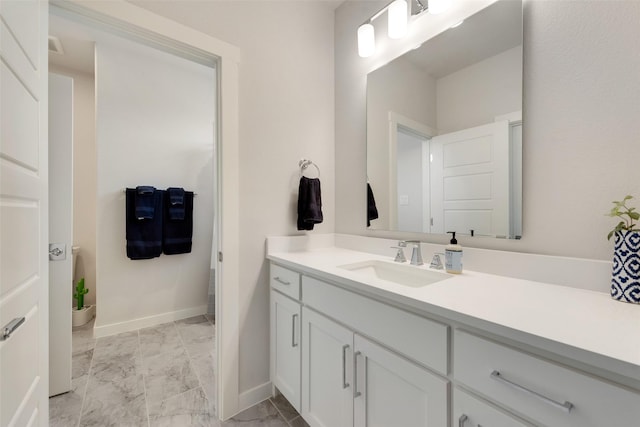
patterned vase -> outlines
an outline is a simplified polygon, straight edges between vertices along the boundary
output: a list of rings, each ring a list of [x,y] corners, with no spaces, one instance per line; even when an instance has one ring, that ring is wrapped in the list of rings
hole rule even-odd
[[[640,231],[621,231],[615,233],[615,242],[612,275],[611,297],[616,300],[631,303],[640,304]]]

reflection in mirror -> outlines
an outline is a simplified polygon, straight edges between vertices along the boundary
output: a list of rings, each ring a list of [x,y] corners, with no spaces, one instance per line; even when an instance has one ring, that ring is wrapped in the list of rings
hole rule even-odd
[[[502,238],[521,238],[522,229],[522,2],[517,0],[499,0],[464,21],[461,25],[450,28],[388,64],[368,74],[367,83],[367,179],[375,200],[369,199],[368,213],[375,206],[378,218],[369,217],[370,229],[430,233],[456,232],[461,235],[488,236]]]

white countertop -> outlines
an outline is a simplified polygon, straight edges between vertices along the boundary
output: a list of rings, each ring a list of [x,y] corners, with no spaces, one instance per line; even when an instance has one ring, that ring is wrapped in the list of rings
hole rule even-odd
[[[335,247],[326,247],[294,252],[271,252],[267,258],[277,263],[332,282],[347,288],[440,316],[537,347],[631,379],[634,384],[640,384],[640,305],[617,302],[605,293],[469,271],[456,275],[444,273],[448,279],[417,288],[400,285],[393,282],[371,278],[364,279],[359,273],[342,269],[337,266],[368,260],[381,260],[391,262],[393,258]],[[427,259],[427,263],[419,268],[429,269]]]

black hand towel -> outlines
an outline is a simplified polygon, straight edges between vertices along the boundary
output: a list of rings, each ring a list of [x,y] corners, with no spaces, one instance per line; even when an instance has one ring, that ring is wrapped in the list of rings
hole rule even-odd
[[[171,220],[183,220],[185,216],[185,209],[184,200],[185,190],[182,188],[171,187],[166,190],[167,191],[169,207],[168,205],[168,215]]]
[[[153,214],[151,219],[147,218],[140,219],[137,212],[138,190],[128,188],[126,191],[126,249],[127,257],[134,260],[155,258],[160,256],[162,252],[163,192],[156,189],[150,196],[147,192],[143,195],[149,197],[146,205]]]
[[[367,227],[371,226],[370,225],[370,221],[379,218],[375,200],[372,189],[369,183],[367,183]]]
[[[152,186],[136,186],[135,201],[135,214],[138,219],[153,219],[154,215],[154,196],[156,189]]]
[[[164,215],[162,245],[164,254],[171,255],[187,253],[191,253],[192,247],[193,221],[193,208],[194,192],[184,191],[183,196],[182,215],[172,215],[172,210],[176,210],[176,205],[171,205],[171,195],[167,194],[165,198],[164,209]]]
[[[317,178],[308,178],[303,176],[300,180],[299,187],[297,216],[297,230],[313,230],[315,224],[322,223],[323,219],[322,209],[320,180]]]

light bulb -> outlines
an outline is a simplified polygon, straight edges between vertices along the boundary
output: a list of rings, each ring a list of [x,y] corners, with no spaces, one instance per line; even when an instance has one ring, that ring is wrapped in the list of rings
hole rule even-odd
[[[397,39],[402,37],[407,33],[408,13],[408,8],[406,0],[396,0],[388,7],[388,36],[393,39]]]
[[[443,12],[449,8],[450,6],[450,0],[428,0],[428,12],[431,14],[438,14]]]
[[[360,26],[357,31],[358,47],[358,53],[360,57],[368,57],[372,55],[375,51],[375,40],[374,29],[373,24],[367,23]]]

